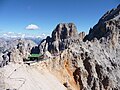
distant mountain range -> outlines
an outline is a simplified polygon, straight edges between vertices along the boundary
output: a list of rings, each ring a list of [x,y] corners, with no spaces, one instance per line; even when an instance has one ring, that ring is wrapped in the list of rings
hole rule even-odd
[[[39,43],[45,38],[35,37],[25,37],[26,40],[31,40],[37,44],[41,44]]]
[[[4,39],[3,38],[7,40],[14,39],[18,39],[23,38],[27,40],[32,40],[33,41],[37,44],[39,44],[41,40],[45,39],[47,35],[46,34],[36,35],[30,35],[21,33],[7,32],[8,33],[4,33],[0,35],[0,38]]]

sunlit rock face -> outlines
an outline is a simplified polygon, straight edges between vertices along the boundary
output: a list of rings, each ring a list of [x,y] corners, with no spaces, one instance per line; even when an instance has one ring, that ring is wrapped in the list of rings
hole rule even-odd
[[[63,40],[69,38],[69,37],[73,37],[78,36],[77,30],[75,25],[72,23],[61,23],[57,25],[55,29],[52,33],[52,40],[54,41],[59,40]]]
[[[118,7],[109,11],[104,15],[102,17],[99,21],[94,27],[90,29],[89,34],[85,36],[83,32],[79,34],[78,34],[74,24],[58,24],[54,31],[52,33],[52,37],[47,37],[39,46],[40,50],[42,50],[42,53],[48,51],[51,53],[59,53],[58,57],[51,58],[52,60],[48,62],[46,60],[46,65],[51,72],[52,73],[59,79],[68,90],[115,90],[119,90],[120,88],[120,60],[120,49],[119,51],[120,45],[120,32],[120,6],[118,6]],[[72,29],[72,32],[69,30]]]
[[[1,57],[0,55],[1,60],[0,58],[1,64],[0,62],[1,66],[3,66],[7,64],[7,62],[22,62],[25,57],[26,59],[31,52],[32,48],[34,48],[37,44],[36,45],[33,41],[29,40],[21,39],[13,39],[15,40],[10,39],[12,40],[0,39],[1,43],[0,46],[0,53]],[[5,42],[2,43],[3,40]]]
[[[71,39],[78,38],[78,33],[76,27],[73,23],[61,23],[57,25],[55,29],[54,29],[52,33],[52,37],[48,37],[44,40],[43,40],[39,46],[41,52],[39,53],[43,53],[43,52],[48,50],[49,52],[54,53],[58,53],[62,50],[66,49],[68,45],[69,41],[70,43],[70,37]]]
[[[32,48],[34,48],[36,45],[33,41],[29,40],[16,40],[18,41],[17,45],[12,48],[10,52],[10,61],[13,62],[23,62],[23,58],[24,59],[28,57],[28,55],[30,55]]]

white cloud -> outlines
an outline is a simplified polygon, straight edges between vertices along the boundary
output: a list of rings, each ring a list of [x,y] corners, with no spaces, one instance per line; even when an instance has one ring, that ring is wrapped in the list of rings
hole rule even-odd
[[[6,37],[7,36],[8,38],[8,34],[7,35],[6,33],[2,35]]]
[[[26,29],[29,30],[36,30],[40,28],[38,26],[34,24],[31,24],[27,26]]]
[[[34,37],[39,38],[45,39],[47,36],[46,34],[42,33],[41,35],[37,35]]]
[[[25,34],[19,33],[9,32],[5,32],[7,33],[4,33],[0,36],[4,37],[9,38],[18,38],[16,37],[24,38],[25,36]]]
[[[48,36],[51,36],[48,34],[44,34],[44,33],[37,35],[32,35],[34,34],[30,35],[32,34],[19,33],[11,32],[8,32],[4,33],[0,33],[0,37],[9,38],[39,38],[44,39]]]

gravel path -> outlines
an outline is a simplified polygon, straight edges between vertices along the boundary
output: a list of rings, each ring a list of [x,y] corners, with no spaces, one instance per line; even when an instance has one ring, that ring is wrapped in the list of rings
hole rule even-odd
[[[5,88],[8,89],[26,90],[66,90],[66,88],[58,81],[56,77],[51,74],[46,70],[45,69],[39,70],[33,66],[29,66],[24,64],[20,65],[21,64],[11,64],[9,65],[8,65],[3,68],[4,72],[5,80]]]

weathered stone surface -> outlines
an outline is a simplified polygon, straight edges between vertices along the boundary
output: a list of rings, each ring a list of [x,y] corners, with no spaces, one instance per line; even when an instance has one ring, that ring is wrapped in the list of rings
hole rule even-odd
[[[69,38],[78,38],[78,35],[76,27],[73,23],[61,23],[57,25],[55,29],[56,30],[53,30],[51,39],[50,37],[48,37],[41,42],[39,46],[40,50],[40,53],[42,53],[46,51],[48,51],[52,53],[59,53],[60,51],[65,49],[67,45],[66,45]]]
[[[31,53],[31,49],[36,45],[33,41],[29,40],[21,39],[17,39],[9,41],[2,39],[3,40],[0,39],[2,41],[3,41],[5,42],[0,44],[1,48],[0,53],[0,66],[2,66],[2,67],[6,65],[7,64],[9,63],[7,62],[22,62],[23,60],[23,58],[27,58],[30,53]]]
[[[82,40],[82,42],[85,36],[85,32],[80,32],[79,35],[80,40]]]
[[[120,45],[120,39],[119,41],[120,33],[119,35],[120,29],[120,7],[118,6],[117,8],[110,11],[105,14],[93,28],[94,29],[91,28],[89,33],[86,37],[84,33],[80,33],[78,38],[75,37],[78,36],[73,33],[74,34],[71,34],[76,36],[72,36],[68,33],[66,33],[68,29],[67,27],[64,28],[65,24],[59,24],[55,30],[56,31],[53,31],[51,40],[49,45],[52,47],[50,50],[46,49],[52,53],[56,53],[51,51],[54,51],[59,52],[59,55],[52,58],[48,61],[46,61],[46,66],[52,74],[53,73],[61,82],[66,88],[74,90],[119,90],[120,88],[120,61],[120,49],[119,51]],[[64,34],[60,32],[63,30]],[[83,43],[82,39],[83,40],[85,41]],[[63,27],[64,29],[60,29]]]
[[[103,15],[99,21],[94,27],[90,29],[89,33],[84,39],[84,41],[88,40],[92,40],[94,38],[101,39],[103,37],[109,38],[108,37],[115,40],[116,41],[115,39],[119,36],[118,35],[120,27],[120,6],[116,7],[118,8],[112,9],[112,10],[107,12],[107,13]],[[114,43],[114,42],[112,39],[113,43]]]
[[[13,62],[22,62],[23,60],[24,59],[28,57],[28,56],[31,52],[32,48],[34,48],[36,44],[30,40],[18,40],[18,42],[16,46],[13,46],[15,47],[11,49],[10,54],[10,61]]]
[[[72,23],[60,23],[62,24],[58,24],[54,31],[52,33],[52,39],[53,41],[58,40],[62,40],[66,39],[70,37],[74,37],[78,35],[76,28],[76,26]]]

